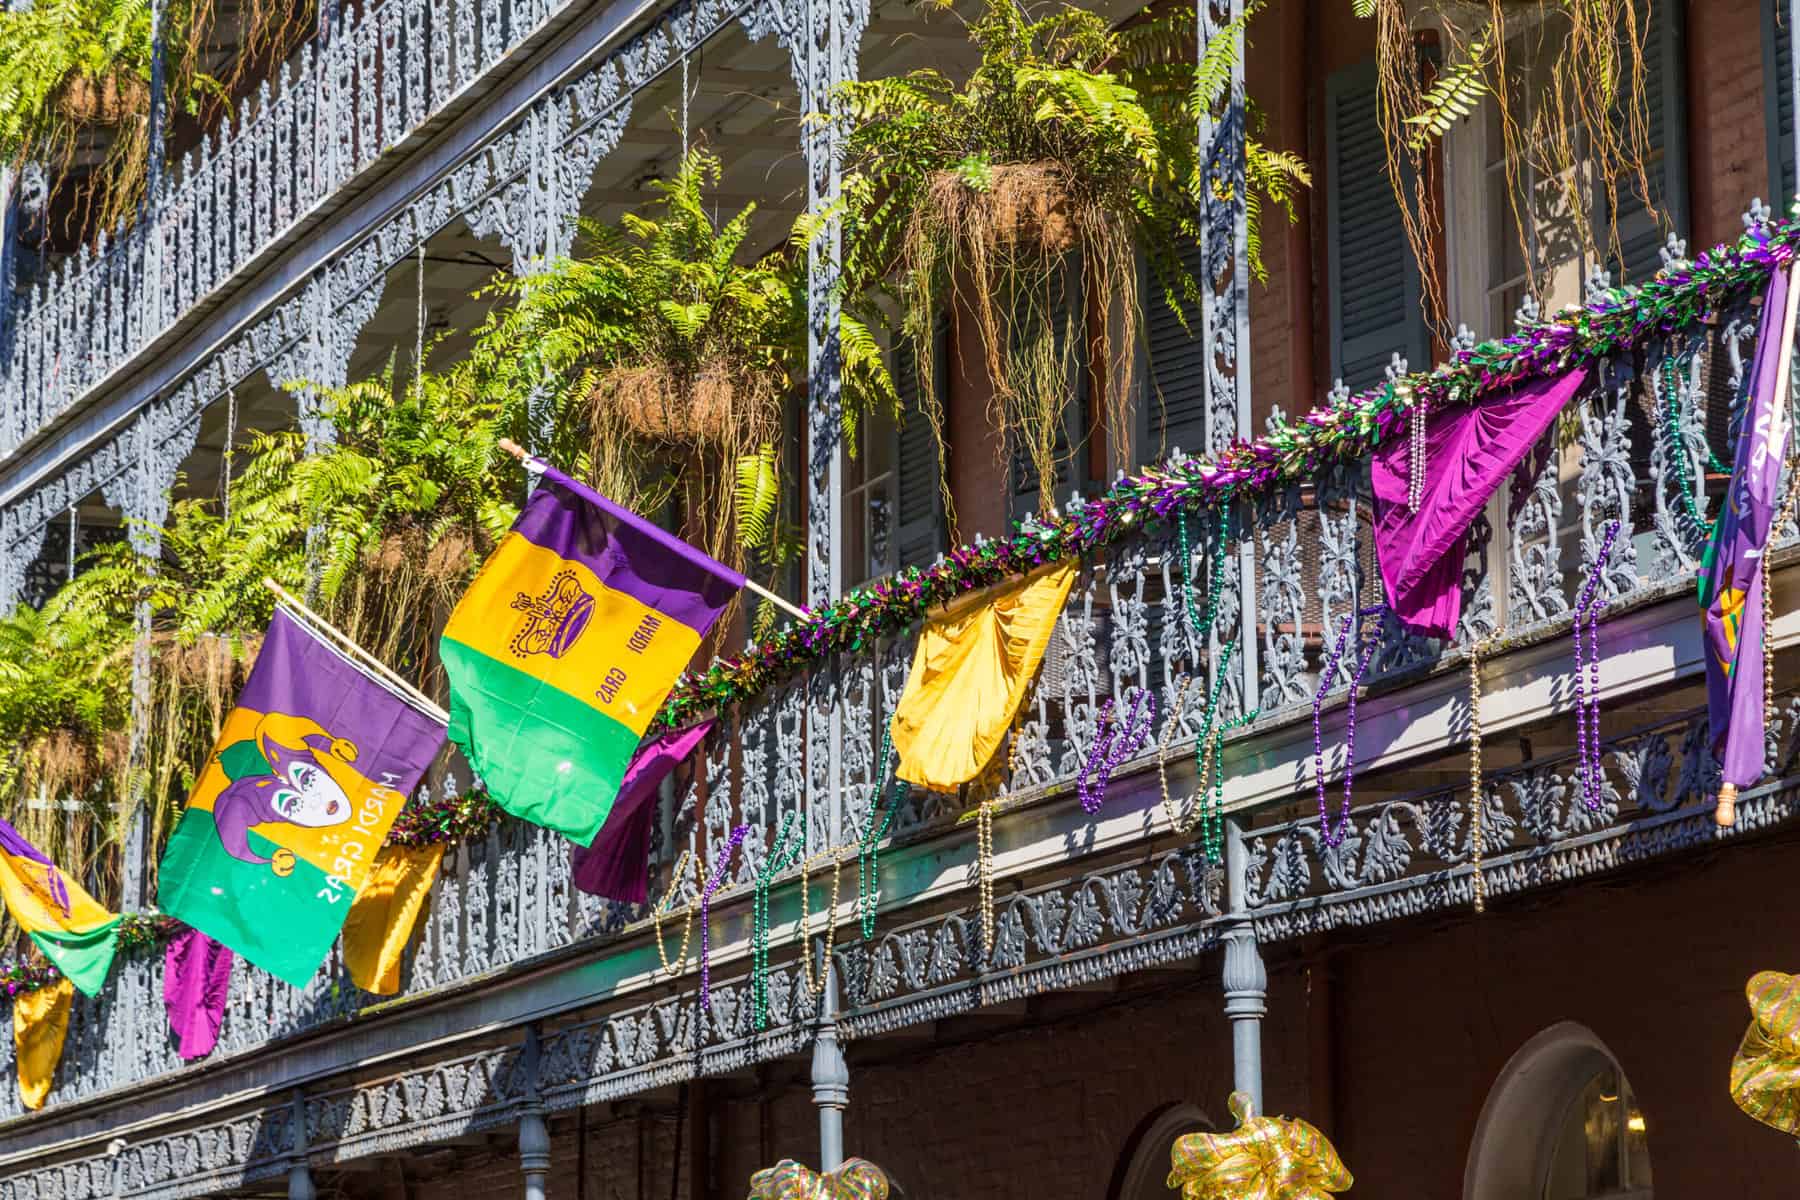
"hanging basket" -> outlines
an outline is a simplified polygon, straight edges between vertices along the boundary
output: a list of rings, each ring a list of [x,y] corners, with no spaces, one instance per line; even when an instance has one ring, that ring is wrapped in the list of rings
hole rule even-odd
[[[63,116],[74,122],[93,125],[117,125],[148,112],[150,96],[148,85],[136,76],[118,70],[97,77],[81,73],[71,74],[60,87],[56,99],[56,107]]]
[[[991,167],[991,186],[983,192],[972,188],[960,174],[942,170],[933,177],[930,188],[940,210],[946,213],[979,205],[987,210],[982,214],[966,213],[964,228],[987,227],[996,242],[1012,248],[1034,248],[1053,256],[1074,248],[1078,236],[1066,170],[1055,162],[999,164]]]
[[[731,375],[721,370],[707,370],[683,380],[663,366],[612,369],[600,374],[591,397],[592,402],[613,412],[634,435],[653,441],[689,443],[721,440],[729,433],[729,422],[737,396],[737,386]]]

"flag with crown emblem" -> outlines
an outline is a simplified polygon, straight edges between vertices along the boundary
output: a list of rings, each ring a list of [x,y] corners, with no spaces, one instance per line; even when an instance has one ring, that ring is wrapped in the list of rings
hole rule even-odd
[[[534,462],[542,481],[452,614],[439,645],[450,687],[450,739],[464,751],[494,800],[508,812],[590,846],[608,816],[640,740],[721,611],[745,582],[742,575],[557,471]]]

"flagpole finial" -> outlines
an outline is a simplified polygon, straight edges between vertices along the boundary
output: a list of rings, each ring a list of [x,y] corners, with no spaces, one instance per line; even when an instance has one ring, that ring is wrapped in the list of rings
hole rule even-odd
[[[1735,784],[1721,783],[1717,796],[1714,816],[1715,824],[1722,828],[1732,827],[1735,823],[1735,807],[1738,790]]]

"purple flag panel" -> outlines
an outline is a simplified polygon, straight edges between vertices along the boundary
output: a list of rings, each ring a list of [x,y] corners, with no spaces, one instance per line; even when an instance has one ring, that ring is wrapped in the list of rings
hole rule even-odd
[[[1532,380],[1505,394],[1431,413],[1427,418],[1424,487],[1418,511],[1407,505],[1411,439],[1396,436],[1379,446],[1371,465],[1377,556],[1391,607],[1401,622],[1419,635],[1451,637],[1460,616],[1462,575],[1470,526],[1499,486],[1528,455],[1587,377],[1587,368],[1575,368],[1559,376]]]
[[[233,951],[194,929],[186,929],[169,942],[165,951],[164,999],[170,1022],[178,1041],[178,1054],[188,1062],[209,1055],[216,1046],[229,994]]]
[[[611,588],[631,595],[649,608],[670,616],[704,636],[719,613],[745,584],[744,576],[552,467],[545,466],[542,477],[548,488],[540,488],[513,527],[522,537],[567,559],[583,563]]]
[[[645,743],[628,767],[612,810],[590,847],[575,846],[571,855],[574,884],[583,892],[622,902],[641,904],[647,902],[649,840],[658,786],[674,767],[686,760],[715,726],[714,717],[693,726],[660,735]]]
[[[1763,552],[1771,531],[1791,429],[1783,385],[1793,322],[1788,267],[1773,270],[1762,308],[1752,379],[1752,391],[1736,444],[1736,456],[1724,509],[1715,522],[1700,573],[1700,602],[1704,610],[1705,656],[1710,732],[1723,783],[1740,790],[1760,781],[1765,763],[1763,643],[1765,627],[1762,588]]]

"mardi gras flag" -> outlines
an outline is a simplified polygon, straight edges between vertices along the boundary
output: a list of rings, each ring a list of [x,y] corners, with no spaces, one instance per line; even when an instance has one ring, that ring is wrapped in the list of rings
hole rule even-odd
[[[1766,615],[1763,610],[1763,553],[1771,532],[1790,431],[1785,389],[1794,318],[1788,268],[1773,271],[1761,316],[1750,394],[1724,510],[1716,521],[1699,573],[1699,601],[1704,611],[1705,659],[1710,730],[1715,755],[1722,769],[1721,823],[1729,823],[1727,798],[1761,780],[1765,758],[1763,648]]]
[[[162,860],[158,887],[162,909],[296,987],[305,985],[324,960],[369,872],[392,822],[445,740],[443,726],[282,610],[276,611],[251,674],[204,768]]]
[[[0,896],[15,921],[53,964],[85,995],[94,996],[104,984],[115,954],[120,916],[105,909],[22,836],[13,826],[0,818]]]
[[[720,612],[744,583],[743,576],[553,469],[543,468],[541,484],[452,614],[439,645],[450,687],[450,739],[463,749],[492,797],[508,812],[589,846],[605,821],[642,735]]]

